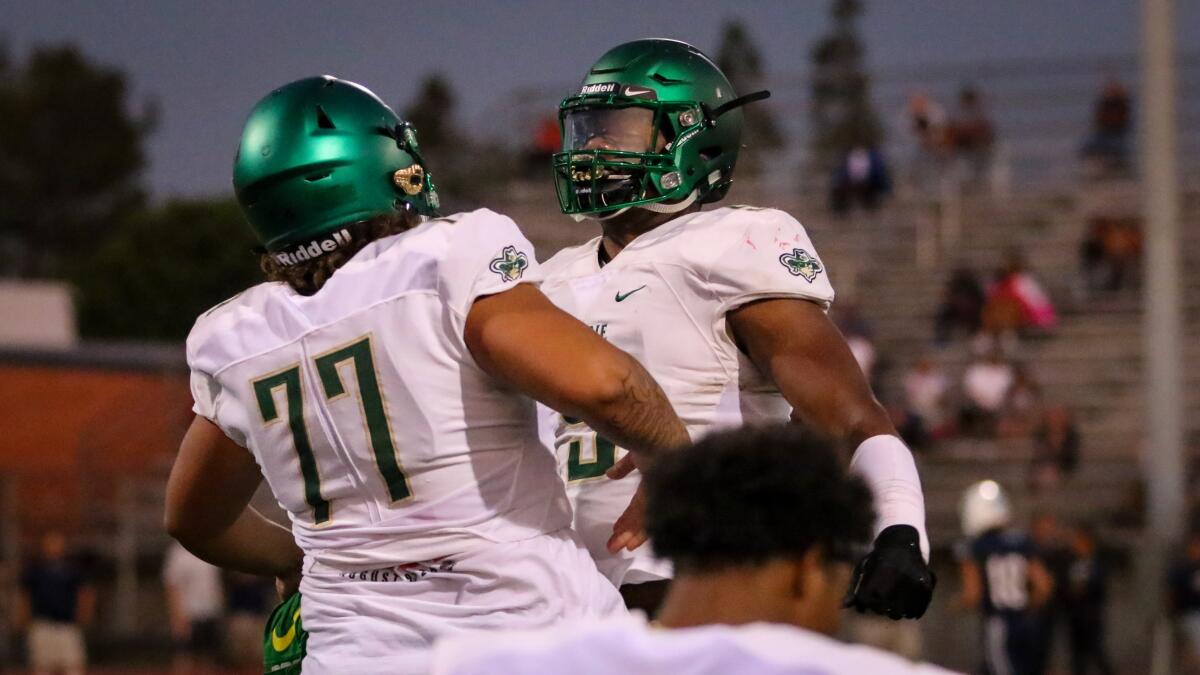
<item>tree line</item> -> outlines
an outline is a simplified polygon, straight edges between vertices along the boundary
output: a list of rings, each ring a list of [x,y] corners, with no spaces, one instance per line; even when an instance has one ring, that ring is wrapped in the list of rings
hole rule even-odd
[[[160,108],[153,102],[132,102],[127,75],[117,68],[94,62],[72,45],[36,46],[19,63],[0,43],[0,277],[62,279],[74,286],[80,333],[86,338],[176,340],[186,335],[198,313],[260,280],[253,238],[230,194],[219,198],[174,200],[152,205],[143,182],[147,161],[145,143],[157,126]],[[870,108],[869,85],[854,21],[862,8],[859,0],[831,0],[833,28],[812,50],[813,71],[810,115],[814,123],[810,143],[816,157],[830,157],[852,145],[878,141],[881,131]],[[447,195],[469,201],[480,184],[506,175],[502,152],[460,152],[463,141],[454,124],[455,97],[448,79],[435,73],[424,80],[413,103],[402,112],[417,127],[423,148],[439,167],[438,180]],[[724,28],[715,59],[740,93],[763,88],[765,61],[744,24],[730,21]],[[760,170],[771,152],[785,142],[769,103],[752,105],[745,110],[743,174]],[[497,158],[498,166],[453,160],[466,155]]]

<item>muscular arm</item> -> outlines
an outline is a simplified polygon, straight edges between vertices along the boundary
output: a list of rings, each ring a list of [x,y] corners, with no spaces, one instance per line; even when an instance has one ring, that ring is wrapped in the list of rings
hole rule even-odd
[[[185,436],[168,482],[165,515],[167,532],[196,556],[216,566],[264,576],[289,576],[300,567],[302,556],[289,531],[269,521],[248,506],[262,477],[250,453],[232,441],[211,421],[197,415]]]
[[[897,434],[887,414],[874,397],[843,336],[817,304],[799,299],[771,299],[745,305],[729,313],[727,319],[736,340],[759,369],[770,377],[793,408],[793,418],[807,426],[853,447],[872,436]]]
[[[534,286],[523,284],[505,292],[476,300],[466,318],[465,341],[477,363],[486,372],[565,415],[581,418],[593,429],[620,446],[639,454],[649,454],[687,444],[690,438],[659,385],[636,360],[607,342],[579,321],[556,307]]]
[[[878,403],[840,332],[817,304],[800,299],[784,298],[754,302],[731,311],[726,318],[736,340],[759,369],[773,380],[793,409],[793,418],[810,428],[856,448],[850,468],[860,474],[872,489],[878,514],[876,534],[896,524],[915,528],[923,557],[928,560],[929,546],[925,531],[924,501],[913,457],[901,441],[884,408]]]

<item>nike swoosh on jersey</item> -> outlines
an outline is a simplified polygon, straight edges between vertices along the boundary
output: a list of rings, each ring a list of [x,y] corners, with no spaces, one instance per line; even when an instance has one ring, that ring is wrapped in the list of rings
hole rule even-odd
[[[296,623],[300,617],[301,612],[298,608],[293,617],[292,624],[286,633],[282,636],[278,635],[273,631],[271,633],[271,643],[274,650],[278,652],[283,652],[294,642],[296,634]]]
[[[623,294],[619,290],[616,294],[615,299],[616,302],[621,302],[633,294],[647,287],[644,285],[633,290]]]

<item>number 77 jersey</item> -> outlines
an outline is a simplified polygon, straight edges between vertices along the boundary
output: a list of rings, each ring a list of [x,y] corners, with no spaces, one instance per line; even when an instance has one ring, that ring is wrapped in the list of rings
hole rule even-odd
[[[261,283],[199,318],[187,342],[196,413],[216,423],[232,439],[252,452],[277,500],[289,514],[298,545],[317,561],[339,567],[386,566],[464,554],[497,542],[518,541],[568,526],[569,511],[552,453],[537,439],[533,401],[502,389],[474,363],[462,339],[466,313],[474,299],[541,279],[532,247],[509,218],[482,210],[427,222],[414,229],[370,243],[341,267],[315,295],[301,296],[283,283]]]
[[[658,382],[694,439],[713,428],[787,420],[792,409],[771,381],[741,352],[727,326],[727,313],[754,301],[776,298],[802,299],[827,307],[835,297],[824,266],[801,224],[781,210],[746,207],[725,207],[678,217],[632,240],[610,263],[601,266],[598,256],[601,238],[559,252],[544,264],[543,292],[559,307],[592,327],[600,335],[636,358]],[[554,434],[561,476],[565,479],[574,510],[574,524],[601,571],[616,584],[644,582],[670,577],[665,564],[652,558],[648,547],[610,555],[605,547],[614,523],[629,503],[638,483],[636,475],[615,482],[605,478],[603,473],[626,452],[577,421],[544,410],[543,429]]]

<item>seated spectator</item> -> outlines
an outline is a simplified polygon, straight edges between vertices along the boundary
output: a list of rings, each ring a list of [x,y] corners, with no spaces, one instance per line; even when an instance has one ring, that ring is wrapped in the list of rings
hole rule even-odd
[[[936,193],[945,169],[945,163],[950,151],[947,133],[946,115],[944,109],[924,91],[915,91],[910,95],[907,107],[905,125],[909,130],[913,144],[910,171],[913,187],[920,192],[928,195]]]
[[[933,441],[946,434],[946,397],[949,387],[946,376],[940,371],[928,357],[924,357],[905,375],[903,385],[905,396],[905,409],[908,414],[914,416],[928,433]]]
[[[1046,409],[1033,433],[1034,451],[1031,467],[1031,484],[1035,489],[1050,488],[1058,485],[1063,478],[1073,473],[1078,465],[1081,442],[1081,437],[1070,410],[1064,406],[1053,406]]]
[[[1082,155],[1096,175],[1112,174],[1126,171],[1129,167],[1129,139],[1132,126],[1132,117],[1130,96],[1123,84],[1115,78],[1111,78],[1105,85],[1095,103],[1091,135],[1083,146]]]
[[[1029,435],[1039,421],[1042,401],[1041,388],[1027,368],[1016,364],[1014,368],[1014,381],[1008,392],[998,426],[998,435],[1009,438]]]
[[[899,436],[909,447],[915,451],[928,449],[932,445],[933,439],[929,430],[922,419],[902,405],[892,403],[885,406],[886,411]]]
[[[873,382],[875,377],[876,351],[872,341],[864,335],[858,334],[846,335],[847,343],[864,376],[868,382]]]
[[[994,127],[984,108],[981,95],[973,86],[966,86],[959,93],[959,108],[951,119],[948,128],[948,138],[955,155],[966,170],[965,180],[972,186],[977,185],[984,179],[989,170],[994,142]]]
[[[1011,252],[1004,268],[998,271],[995,279],[987,291],[987,298],[983,312],[983,326],[986,336],[992,340],[1002,342],[1021,332],[1031,329],[1046,331],[1056,327],[1058,320],[1056,311],[1047,294],[1025,266],[1022,256],[1017,252]]]
[[[947,144],[946,114],[941,106],[924,91],[915,91],[910,95],[907,111],[909,129],[919,149],[934,155],[939,155],[945,151]]]
[[[1086,290],[1089,295],[1105,292],[1113,293],[1129,286],[1141,261],[1142,235],[1138,219],[1125,217],[1096,216],[1090,219],[1088,234],[1081,244],[1080,261]]]
[[[962,384],[965,401],[960,413],[960,427],[966,433],[977,436],[994,436],[999,417],[1015,378],[1013,366],[1005,358],[1001,350],[994,347],[986,357],[978,358],[968,366],[964,373]]]
[[[968,268],[960,267],[954,270],[943,291],[943,298],[935,320],[935,339],[940,345],[948,342],[956,331],[961,329],[969,336],[974,336],[980,329],[985,296],[983,288],[976,274]]]
[[[846,339],[847,343],[861,370],[869,383],[875,384],[877,357],[877,353],[872,340],[872,330],[869,323],[862,317],[856,305],[852,303],[846,303],[835,311],[834,318],[835,323]]]
[[[849,151],[835,169],[831,179],[830,190],[830,208],[836,214],[843,215],[847,213],[856,205],[870,212],[878,208],[882,200],[891,191],[891,178],[883,157],[878,148],[858,146]]]

